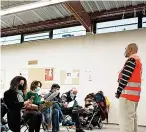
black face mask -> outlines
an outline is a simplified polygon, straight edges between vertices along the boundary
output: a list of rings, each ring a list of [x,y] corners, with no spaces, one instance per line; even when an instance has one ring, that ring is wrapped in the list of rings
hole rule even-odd
[[[18,87],[18,90],[24,90],[24,86],[20,84]]]

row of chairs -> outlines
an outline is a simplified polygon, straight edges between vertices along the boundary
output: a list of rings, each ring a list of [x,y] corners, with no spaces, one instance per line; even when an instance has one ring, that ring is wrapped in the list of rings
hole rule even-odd
[[[6,119],[6,114],[8,113],[8,109],[6,105],[5,104],[3,99],[1,99],[1,118],[4,118],[6,121],[7,117]],[[22,123],[21,127],[21,131],[23,129],[24,132],[28,131],[29,127],[28,125],[29,121],[29,120],[26,121],[25,119],[21,119],[21,123]],[[49,131],[48,126],[49,125],[45,123],[44,115],[42,113],[42,122],[41,129],[45,130],[43,131],[45,132]],[[51,105],[47,107],[50,107],[51,112],[49,113],[52,113],[52,110],[53,106],[52,108],[53,103],[57,103],[55,102],[49,104],[51,104]],[[69,132],[69,129],[72,127],[67,126],[63,126],[66,127],[67,131]],[[66,120],[67,116],[66,117],[65,115],[63,120]],[[22,109],[22,114],[23,116],[23,112],[24,112]]]

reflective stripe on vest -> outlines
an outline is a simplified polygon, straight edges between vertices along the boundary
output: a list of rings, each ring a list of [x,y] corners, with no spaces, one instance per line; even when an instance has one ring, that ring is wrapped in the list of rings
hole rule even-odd
[[[121,96],[121,97],[128,98],[126,99],[136,102],[138,102],[140,98],[141,89],[140,91],[141,87],[141,83],[133,82],[128,82],[126,86],[123,90]]]
[[[123,89],[122,94],[126,94],[131,95],[140,96],[140,93],[142,92],[138,91],[128,90],[124,90]]]
[[[133,82],[127,82],[129,83],[125,86],[130,87],[141,87],[141,83]]]

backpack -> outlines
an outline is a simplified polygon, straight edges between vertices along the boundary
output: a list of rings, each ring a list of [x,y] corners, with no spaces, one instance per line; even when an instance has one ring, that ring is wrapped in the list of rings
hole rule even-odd
[[[95,102],[101,106],[103,108],[107,107],[106,106],[106,101],[104,96],[102,96],[104,95],[100,93],[96,93],[95,96],[94,101],[95,99]]]

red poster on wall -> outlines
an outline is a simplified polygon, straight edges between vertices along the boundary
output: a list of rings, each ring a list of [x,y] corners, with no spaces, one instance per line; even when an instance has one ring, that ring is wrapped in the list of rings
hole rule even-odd
[[[49,69],[45,69],[45,81],[52,81],[53,79],[53,69],[51,68]]]

